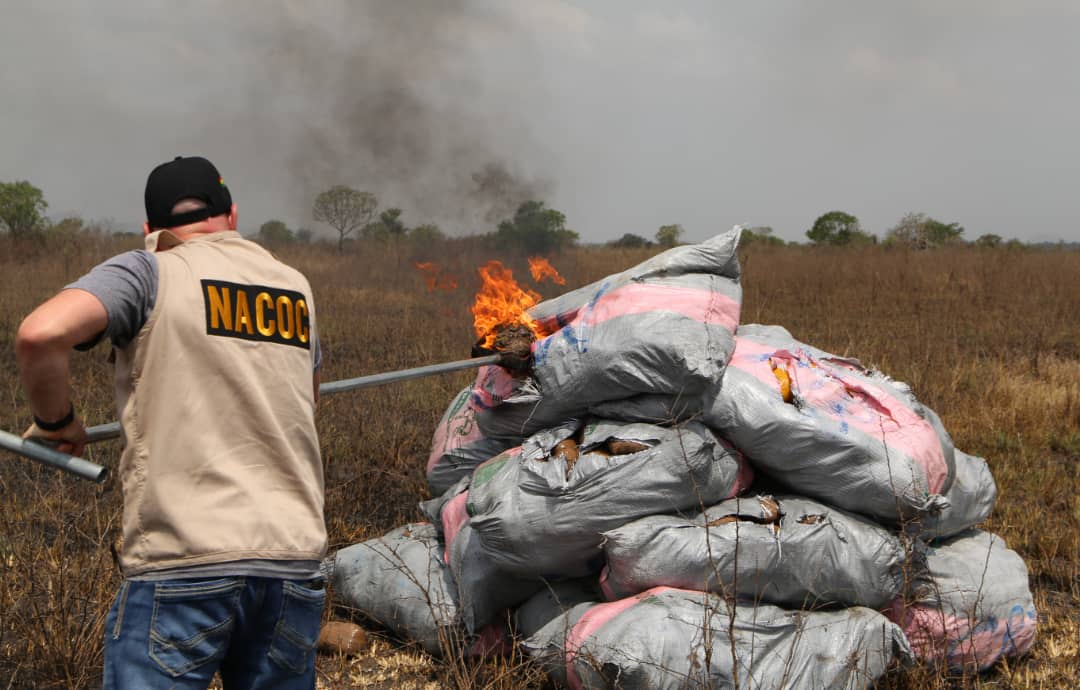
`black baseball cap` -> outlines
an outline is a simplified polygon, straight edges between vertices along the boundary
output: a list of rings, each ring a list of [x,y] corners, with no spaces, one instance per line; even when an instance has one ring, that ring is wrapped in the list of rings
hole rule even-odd
[[[227,213],[231,210],[232,202],[230,193],[217,169],[209,160],[199,156],[186,157],[178,156],[173,160],[162,164],[153,169],[147,179],[144,197],[148,224],[152,228],[164,229],[177,227]],[[199,199],[206,203],[206,208],[173,215],[171,210],[181,199]]]

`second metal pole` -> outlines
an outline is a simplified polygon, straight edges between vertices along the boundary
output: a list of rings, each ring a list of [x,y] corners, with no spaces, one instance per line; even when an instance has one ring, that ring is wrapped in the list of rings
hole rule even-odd
[[[83,459],[58,451],[43,444],[28,440],[4,431],[0,431],[0,447],[27,458],[46,464],[82,478],[99,483],[103,482],[108,476],[108,469],[102,466]]]

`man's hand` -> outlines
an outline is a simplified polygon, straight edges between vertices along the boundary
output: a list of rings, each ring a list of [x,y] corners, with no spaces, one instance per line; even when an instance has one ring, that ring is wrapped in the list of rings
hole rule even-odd
[[[59,451],[75,456],[81,456],[87,443],[87,432],[81,419],[77,415],[70,424],[56,431],[46,431],[33,424],[24,432],[22,438],[39,442],[54,448]]]

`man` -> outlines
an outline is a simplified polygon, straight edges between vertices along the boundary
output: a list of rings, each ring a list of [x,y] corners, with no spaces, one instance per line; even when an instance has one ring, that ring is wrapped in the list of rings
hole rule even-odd
[[[111,339],[116,357],[116,393],[125,446],[119,466],[124,501],[120,563],[125,579],[106,620],[104,688],[206,688],[217,670],[226,688],[314,688],[314,650],[325,596],[319,567],[326,550],[322,467],[314,421],[319,358],[311,289],[305,277],[237,233],[237,209],[215,166],[202,157],[177,158],[152,170],[146,183],[146,250],[128,252],[103,263],[40,306],[21,323],[16,342],[17,359],[35,422],[24,436],[52,442],[62,450],[80,455],[87,435],[73,407],[69,372],[70,350],[91,348],[102,336]]]

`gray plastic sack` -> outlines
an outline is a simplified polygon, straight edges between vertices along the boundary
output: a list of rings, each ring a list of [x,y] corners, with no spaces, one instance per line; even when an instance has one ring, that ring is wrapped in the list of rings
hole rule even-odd
[[[522,603],[546,585],[541,579],[518,576],[508,572],[490,559],[474,530],[466,523],[447,547],[449,562],[457,588],[462,621],[469,634],[476,634],[485,626],[495,622],[512,608]]]
[[[917,401],[908,387],[879,373],[867,371],[855,360],[838,357],[794,340],[783,327],[750,325],[739,328],[736,349],[722,383],[703,419],[740,449],[755,465],[800,494],[879,519],[894,521],[941,509],[954,475],[953,445],[936,414]]]
[[[620,601],[593,605],[581,604],[557,617],[524,642],[525,651],[539,661],[549,675],[573,688],[669,689],[698,688],[862,688],[871,686],[895,661],[908,662],[912,654],[901,630],[876,611],[859,607],[829,612],[788,611],[769,605],[736,605],[731,607],[718,595],[660,587]]]
[[[580,604],[594,605],[603,596],[595,577],[587,577],[547,584],[515,610],[513,617],[514,630],[518,639],[528,639],[557,617],[566,613]]]
[[[888,523],[919,520],[933,533],[954,529],[977,512],[986,495],[960,490],[955,497],[968,507],[948,511],[948,493],[955,479],[955,449],[939,417],[915,398],[909,387],[863,367],[857,360],[839,357],[795,340],[780,326],[743,325],[736,332],[736,350],[721,381],[699,396],[646,395],[593,405],[590,412],[614,419],[658,423],[664,420],[697,419],[721,433],[746,455],[751,463],[794,491]],[[971,478],[985,487],[984,476]]]
[[[565,420],[584,415],[591,404],[647,393],[698,394],[720,378],[734,347],[733,334],[740,318],[741,293],[736,249],[740,232],[737,228],[702,243],[673,248],[634,267],[533,307],[529,312],[546,336],[534,342],[532,376],[521,381],[494,367],[479,374],[473,395],[479,406],[477,418],[485,435],[501,438],[521,438]]]
[[[696,513],[704,507],[740,493],[751,484],[752,474],[740,456],[703,425],[693,422],[672,428],[641,424],[619,424],[596,419],[578,430],[573,424],[533,435],[517,453],[507,453],[498,460],[483,464],[474,474],[468,502],[469,524],[476,530],[490,559],[510,572],[549,579],[572,578],[598,572],[604,559],[600,547],[603,532],[636,519],[652,514]],[[572,463],[562,455],[550,455],[558,443],[576,434],[581,434],[579,459]],[[605,455],[600,450],[614,448],[617,443],[644,449],[624,455]]]
[[[905,551],[900,539],[886,529],[857,516],[808,499],[790,496],[732,499],[709,508],[694,519],[653,515],[604,533],[603,549],[608,563],[600,579],[607,600],[617,600],[660,585],[734,595],[743,600],[807,609],[830,605],[884,607],[903,592]]]
[[[944,496],[949,503],[936,514],[929,514],[917,518],[907,525],[910,533],[927,540],[943,538],[958,534],[981,523],[991,515],[998,493],[996,484],[985,459],[955,450],[956,475],[952,485]]]
[[[720,384],[716,383],[705,392],[697,395],[640,395],[620,400],[606,401],[590,406],[590,414],[602,418],[629,423],[644,423],[666,425],[695,420],[705,422],[705,412],[710,406],[716,390]]]
[[[906,604],[898,599],[886,614],[902,627],[917,655],[923,659],[944,664],[955,670],[986,669],[1003,656],[1018,656],[1029,650],[1036,636],[1037,615],[1029,585],[1026,565],[1018,554],[1010,550],[999,536],[984,531],[972,530],[928,546],[925,570],[916,576]]]
[[[458,613],[456,590],[449,571],[443,565],[435,527],[429,523],[413,523],[394,529],[383,536],[350,546],[337,552],[334,562],[333,579],[335,597],[345,606],[358,610],[400,636],[418,642],[428,653],[437,654],[449,643],[460,640],[461,635],[457,627]]]
[[[942,511],[949,503],[943,495],[952,485],[955,471],[953,443],[937,415],[914,397],[909,387],[863,367],[857,360],[838,357],[794,340],[786,330],[777,326],[746,325],[737,329],[736,350],[721,382],[700,397],[645,396],[594,407],[594,412],[624,419],[696,418],[719,432],[747,456],[751,463],[794,491],[885,522],[894,523]]]
[[[482,433],[476,419],[477,404],[472,400],[473,387],[466,387],[456,396],[448,407],[434,432],[431,451],[426,468],[426,477],[431,494],[436,496],[445,492],[461,478],[469,476],[479,464],[497,455],[510,446],[519,445],[521,438],[516,443],[511,440],[491,438]]]
[[[508,573],[489,558],[473,529],[469,525],[466,509],[471,478],[463,478],[442,496],[419,504],[423,513],[440,526],[439,531],[445,545],[442,557],[451,572],[456,587],[459,616],[469,634],[480,634],[484,627],[497,622],[508,609],[525,601],[545,583],[535,578],[524,578]]]

